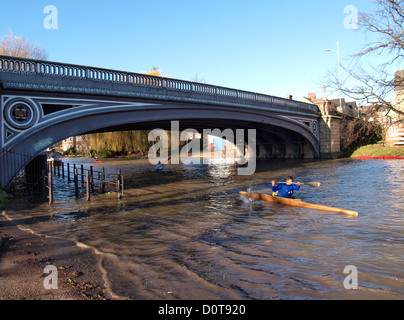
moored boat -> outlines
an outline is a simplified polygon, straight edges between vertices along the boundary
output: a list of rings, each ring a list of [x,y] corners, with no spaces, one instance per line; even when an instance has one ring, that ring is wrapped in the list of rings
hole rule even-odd
[[[355,216],[358,216],[358,212],[350,210],[342,209],[329,206],[322,205],[305,202],[299,199],[295,199],[272,196],[268,194],[260,193],[252,193],[244,191],[240,191],[240,194],[249,197],[269,202],[286,205],[298,207],[307,208],[326,211],[343,213]]]

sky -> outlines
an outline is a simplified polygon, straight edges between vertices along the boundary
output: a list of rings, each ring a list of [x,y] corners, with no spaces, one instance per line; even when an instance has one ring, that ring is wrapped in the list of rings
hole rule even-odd
[[[48,54],[48,59],[52,61],[134,72],[150,71],[154,66],[160,69],[163,76],[190,81],[198,80],[210,84],[283,97],[290,94],[297,100],[311,92],[316,92],[318,98],[324,96],[323,86],[328,72],[338,72],[337,40],[339,44],[341,61],[349,61],[351,55],[359,50],[368,40],[365,34],[347,26],[353,26],[350,18],[355,12],[347,9],[354,7],[361,12],[372,12],[376,7],[371,0],[299,1],[295,0],[284,1],[262,0],[109,0],[16,0],[10,1],[0,0],[0,36],[6,35],[10,29],[17,36],[21,36],[32,41],[45,49]],[[53,5],[57,10],[57,20],[49,20],[51,11],[43,12],[47,5]],[[57,29],[46,28],[43,21],[51,22],[54,27],[57,21]],[[327,91],[328,98],[339,95]],[[335,51],[324,51],[329,48]]]

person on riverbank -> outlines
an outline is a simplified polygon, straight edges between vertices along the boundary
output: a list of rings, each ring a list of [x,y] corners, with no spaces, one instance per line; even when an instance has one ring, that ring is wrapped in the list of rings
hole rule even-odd
[[[275,196],[291,198],[293,197],[293,191],[295,190],[299,190],[300,188],[301,183],[299,181],[295,184],[293,184],[293,177],[289,176],[286,179],[286,183],[280,183],[276,184],[274,179],[272,182],[272,186],[273,196]]]

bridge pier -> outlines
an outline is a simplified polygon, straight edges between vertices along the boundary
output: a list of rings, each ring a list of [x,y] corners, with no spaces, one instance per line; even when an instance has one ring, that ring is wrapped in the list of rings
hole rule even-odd
[[[315,103],[318,107],[321,113],[321,117],[319,122],[320,130],[320,157],[323,159],[334,159],[340,157],[340,127],[341,117],[336,114],[336,107],[334,103],[328,100],[323,100]]]

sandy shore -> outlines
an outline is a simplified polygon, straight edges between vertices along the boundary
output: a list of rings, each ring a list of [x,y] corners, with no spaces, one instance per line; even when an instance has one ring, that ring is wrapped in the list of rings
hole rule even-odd
[[[0,248],[0,300],[63,300],[112,299],[105,287],[102,273],[99,267],[99,258],[91,249],[79,248],[73,243],[60,239],[51,238],[37,235],[18,227],[16,223],[9,220],[0,211],[0,234],[2,241]],[[48,264],[57,267],[57,289],[45,289],[44,282],[49,283],[50,272],[45,273],[44,269]]]

